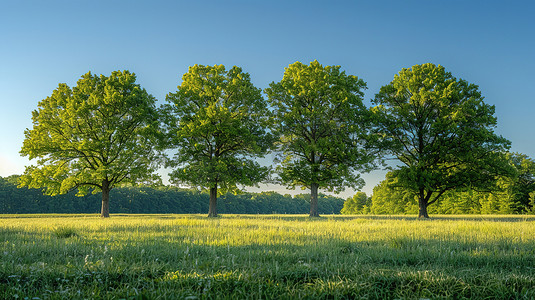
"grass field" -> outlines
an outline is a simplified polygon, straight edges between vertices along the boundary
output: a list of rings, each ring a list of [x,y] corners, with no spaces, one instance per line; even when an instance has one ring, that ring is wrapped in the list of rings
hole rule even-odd
[[[226,215],[216,219],[209,219],[200,215],[114,215],[109,219],[101,219],[94,215],[0,215],[0,298],[37,299],[95,298],[116,299],[279,299],[319,298],[338,299],[415,299],[426,298],[463,299],[535,299],[535,218],[518,216],[436,216],[431,220],[420,221],[412,216],[387,217],[373,216],[328,216],[312,220],[304,216],[268,215]]]

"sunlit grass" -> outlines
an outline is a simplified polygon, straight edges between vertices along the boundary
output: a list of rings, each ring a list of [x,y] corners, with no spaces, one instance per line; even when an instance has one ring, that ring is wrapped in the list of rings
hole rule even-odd
[[[433,220],[419,221],[413,216],[327,216],[313,220],[301,215],[227,215],[211,220],[201,215],[114,215],[109,219],[102,219],[95,215],[5,215],[0,217],[0,292],[12,297],[69,298],[125,298],[139,296],[170,298],[331,298],[535,298],[535,218],[523,216],[437,216]]]

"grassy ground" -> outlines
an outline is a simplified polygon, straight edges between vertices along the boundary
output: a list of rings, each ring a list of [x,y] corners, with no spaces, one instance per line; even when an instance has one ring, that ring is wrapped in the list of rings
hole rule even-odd
[[[93,298],[118,299],[293,299],[297,298],[362,299],[411,299],[428,298],[461,299],[535,299],[535,217],[459,216],[439,216],[427,221],[420,221],[411,216],[389,217],[360,217],[330,216],[312,220],[307,217],[276,215],[269,216],[227,215],[213,220],[199,215],[114,215],[108,220],[92,215],[0,215],[0,298],[37,299]]]

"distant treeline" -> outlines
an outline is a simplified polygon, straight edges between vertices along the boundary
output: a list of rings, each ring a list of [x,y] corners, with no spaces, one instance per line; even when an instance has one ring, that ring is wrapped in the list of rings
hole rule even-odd
[[[170,186],[154,187],[121,187],[111,190],[110,213],[208,213],[209,194],[197,191]],[[100,213],[101,205],[101,194],[91,194],[81,197],[77,197],[74,192],[63,195],[53,196],[44,195],[40,189],[17,188],[17,175],[4,178],[0,177],[0,213],[5,214],[30,213]],[[308,214],[310,207],[309,200],[311,195],[301,194],[296,196],[284,195],[273,192],[265,192],[261,193],[227,194],[218,198],[218,213],[253,214]],[[319,200],[319,214],[339,214],[345,199],[320,194]]]

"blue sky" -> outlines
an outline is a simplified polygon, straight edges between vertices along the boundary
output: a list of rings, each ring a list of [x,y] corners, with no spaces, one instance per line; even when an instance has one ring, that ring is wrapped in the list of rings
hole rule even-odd
[[[498,124],[496,132],[512,141],[512,150],[535,158],[535,136],[533,122],[535,106],[535,1],[236,1],[77,1],[27,1],[5,0],[0,2],[0,176],[22,173],[28,161],[19,155],[26,128],[31,128],[31,114],[39,101],[49,96],[60,82],[73,86],[86,71],[109,75],[113,70],[126,69],[136,73],[140,84],[163,103],[166,94],[175,90],[187,68],[193,64],[239,66],[251,75],[254,84],[263,89],[271,82],[280,80],[285,67],[296,61],[308,63],[316,58],[322,65],[340,65],[349,74],[357,75],[367,82],[366,103],[403,68],[429,62],[442,65],[455,76],[479,85],[487,103],[495,105]],[[370,194],[372,189],[385,175],[379,171],[364,176],[367,182],[364,191]],[[354,192],[349,190],[341,196],[349,196]]]

